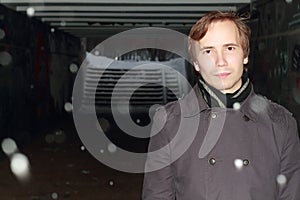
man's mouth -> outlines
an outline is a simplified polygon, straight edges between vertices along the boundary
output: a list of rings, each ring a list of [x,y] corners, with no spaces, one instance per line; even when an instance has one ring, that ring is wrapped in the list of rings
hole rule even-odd
[[[231,74],[228,72],[224,72],[222,73],[217,73],[216,76],[218,76],[220,78],[225,78],[229,76]]]

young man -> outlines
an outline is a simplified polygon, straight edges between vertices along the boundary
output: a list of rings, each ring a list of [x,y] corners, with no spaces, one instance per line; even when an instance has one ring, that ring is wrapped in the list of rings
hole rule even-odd
[[[191,92],[196,95],[189,94],[183,99],[167,105],[156,112],[152,130],[152,135],[149,146],[149,152],[165,149],[155,156],[149,158],[146,164],[147,172],[144,177],[143,200],[276,200],[300,200],[300,145],[296,123],[291,113],[281,106],[255,94],[249,80],[244,71],[244,65],[248,63],[250,30],[243,20],[233,12],[212,12],[202,17],[192,28],[190,34],[191,41],[190,50],[196,71],[199,72],[199,81]],[[195,126],[197,127],[195,136],[191,136],[193,131]],[[180,147],[181,142],[186,144],[186,149]],[[183,139],[187,137],[193,138],[191,142]],[[177,152],[184,150],[181,154]]]

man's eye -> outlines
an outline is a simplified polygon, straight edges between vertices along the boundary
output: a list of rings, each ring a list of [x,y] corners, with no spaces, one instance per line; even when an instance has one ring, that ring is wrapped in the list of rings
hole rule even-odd
[[[205,50],[204,49],[203,54],[210,54],[211,52],[211,50]]]
[[[229,47],[227,48],[230,52],[231,51],[235,50],[235,47]]]

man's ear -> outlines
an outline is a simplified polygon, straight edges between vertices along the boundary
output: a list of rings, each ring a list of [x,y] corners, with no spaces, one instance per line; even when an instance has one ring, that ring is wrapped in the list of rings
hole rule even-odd
[[[248,62],[248,57],[246,57],[245,59],[244,57],[243,64],[247,64]]]
[[[201,72],[200,71],[199,63],[196,61],[197,62],[193,62],[194,67],[197,72]]]

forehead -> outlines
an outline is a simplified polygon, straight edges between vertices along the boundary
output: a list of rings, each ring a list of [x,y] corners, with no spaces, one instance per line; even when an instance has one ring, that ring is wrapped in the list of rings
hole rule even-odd
[[[235,23],[231,21],[227,20],[223,20],[225,21],[216,21],[211,23],[208,27],[208,29],[205,35],[202,39],[199,40],[200,44],[205,44],[209,43],[211,45],[215,44],[216,45],[226,43],[234,43],[239,44],[240,42],[239,32],[237,27]]]

